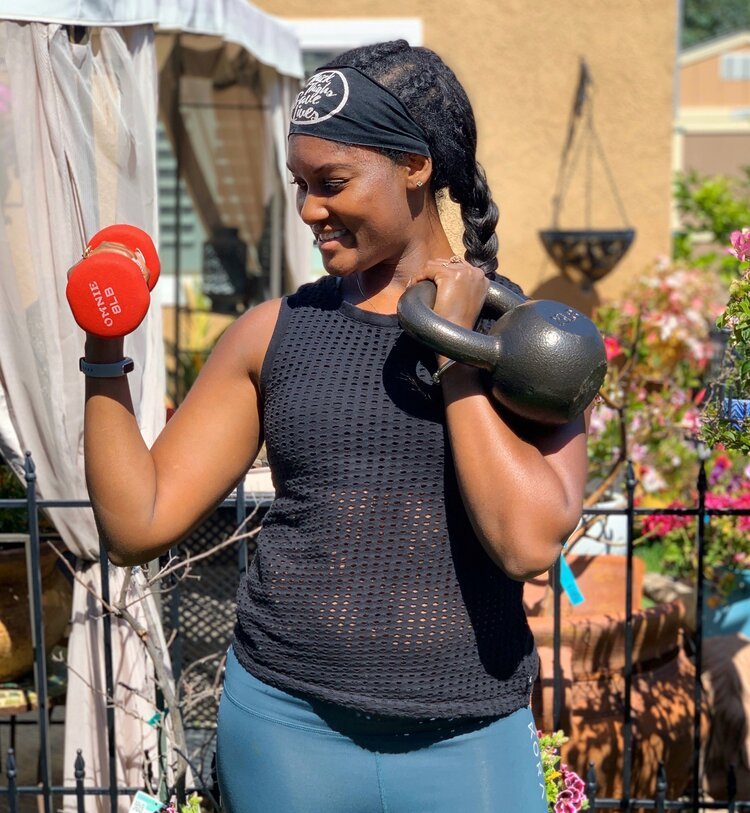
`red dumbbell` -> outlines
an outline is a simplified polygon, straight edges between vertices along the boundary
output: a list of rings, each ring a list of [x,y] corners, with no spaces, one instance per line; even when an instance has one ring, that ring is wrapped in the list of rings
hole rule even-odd
[[[126,224],[116,224],[104,228],[95,234],[87,244],[83,259],[71,270],[66,289],[66,296],[76,321],[81,328],[90,333],[107,338],[123,336],[135,330],[147,313],[150,301],[150,293],[159,278],[160,264],[157,252],[149,235],[139,228]],[[106,242],[124,246],[130,256],[116,248],[89,253]],[[148,273],[146,279],[135,257],[136,249],[140,250]]]

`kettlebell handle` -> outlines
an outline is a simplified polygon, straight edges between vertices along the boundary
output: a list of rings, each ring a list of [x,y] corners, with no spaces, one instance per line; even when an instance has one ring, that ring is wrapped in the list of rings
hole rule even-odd
[[[407,333],[436,352],[447,355],[457,361],[488,370],[494,367],[500,347],[500,341],[494,336],[481,334],[457,325],[435,314],[433,310],[438,289],[432,280],[424,280],[405,290],[397,304],[397,312],[401,326]],[[502,315],[525,302],[527,298],[491,279],[485,301],[486,306]]]
[[[487,371],[492,394],[496,401],[521,417],[546,424],[566,423],[581,414],[594,398],[604,379],[607,367],[604,342],[594,323],[581,312],[553,300],[528,300],[495,281],[490,282],[485,305],[501,314],[487,335],[455,325],[433,312],[437,288],[431,280],[425,280],[406,290],[399,300],[397,308],[400,323],[405,332],[438,353]]]

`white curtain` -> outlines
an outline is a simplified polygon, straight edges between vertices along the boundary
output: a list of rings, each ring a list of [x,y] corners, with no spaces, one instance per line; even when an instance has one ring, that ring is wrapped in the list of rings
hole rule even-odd
[[[296,186],[287,182],[290,176],[286,165],[287,155],[287,140],[292,104],[301,87],[299,79],[286,76],[274,76],[267,85],[265,93],[268,111],[266,120],[269,131],[267,137],[274,146],[277,167],[284,195],[284,219],[283,228],[286,263],[293,291],[302,284],[311,281],[311,264],[313,248],[313,237],[309,227],[302,222],[296,210]]]
[[[88,238],[105,225],[122,221],[139,226],[157,238],[156,161],[156,74],[153,27],[91,29],[89,41],[75,45],[59,24],[0,22],[0,385],[0,449],[18,470],[24,450],[30,450],[36,465],[38,493],[42,499],[86,499],[82,451],[84,379],[76,368],[85,337],[72,319],[64,294],[67,269],[78,259]],[[76,748],[82,749],[86,764],[86,784],[108,784],[102,641],[99,627],[101,610],[86,588],[100,594],[99,544],[90,509],[57,509],[50,512],[66,546],[83,561],[74,590],[65,747],[65,784],[72,784]],[[154,729],[143,722],[153,715],[151,673],[139,639],[120,622],[113,629],[115,679],[136,691],[116,688],[118,783],[141,786],[144,744],[155,755]],[[157,300],[144,323],[126,340],[126,351],[137,363],[129,381],[139,422],[146,441],[151,443],[164,423],[164,365],[160,311]],[[112,569],[110,595],[119,596],[124,571]],[[109,809],[106,798],[86,797],[88,811]]]

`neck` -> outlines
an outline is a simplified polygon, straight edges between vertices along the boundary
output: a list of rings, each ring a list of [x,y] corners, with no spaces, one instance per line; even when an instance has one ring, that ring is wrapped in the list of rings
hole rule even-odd
[[[382,313],[394,313],[398,300],[412,278],[423,269],[429,259],[449,258],[454,252],[439,220],[435,214],[435,218],[429,218],[423,233],[415,235],[414,239],[409,242],[398,259],[392,262],[385,262],[366,270],[361,270],[350,276],[355,278],[346,280],[348,294],[366,302],[367,307]]]

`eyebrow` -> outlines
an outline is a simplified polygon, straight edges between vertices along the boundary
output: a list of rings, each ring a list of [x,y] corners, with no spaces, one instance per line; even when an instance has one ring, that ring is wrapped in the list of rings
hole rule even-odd
[[[331,162],[333,163],[328,163],[321,166],[315,171],[319,173],[332,170],[341,169],[351,169],[351,165],[344,163]],[[287,168],[293,175],[294,172],[287,162]]]

